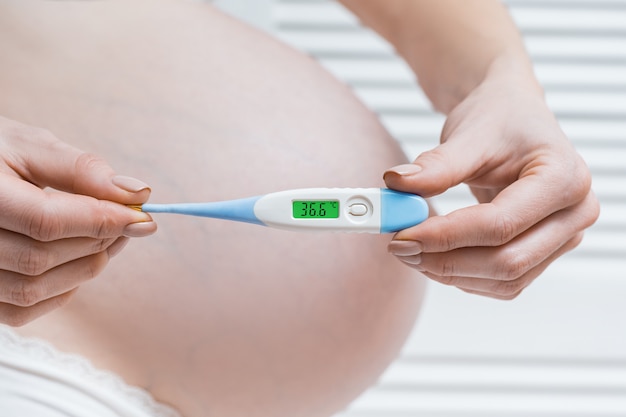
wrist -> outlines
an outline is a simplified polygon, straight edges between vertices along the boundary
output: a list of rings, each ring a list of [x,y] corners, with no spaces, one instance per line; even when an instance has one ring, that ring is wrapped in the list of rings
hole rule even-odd
[[[437,87],[431,99],[435,107],[443,113],[447,114],[470,95],[477,88],[497,89],[503,93],[507,91],[519,91],[539,97],[544,101],[544,90],[534,74],[532,63],[524,51],[517,51],[511,52],[503,51],[492,58],[481,72],[459,76],[456,82]]]
[[[509,83],[512,87],[516,87],[527,90],[529,93],[533,93],[543,97],[544,93],[543,88],[535,76],[532,63],[526,53],[524,51],[516,53],[502,53],[494,58],[486,70],[485,75],[481,83],[490,82],[504,82]]]

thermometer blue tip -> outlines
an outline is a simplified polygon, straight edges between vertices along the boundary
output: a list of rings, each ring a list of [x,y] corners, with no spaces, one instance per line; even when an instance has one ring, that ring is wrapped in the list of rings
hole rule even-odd
[[[387,189],[381,189],[381,198],[382,202],[381,209],[381,233],[393,233],[416,225],[427,219],[429,214],[429,208],[426,200],[417,195],[395,191]]]
[[[265,224],[257,218],[254,212],[254,206],[259,197],[248,198],[235,200],[205,203],[156,204],[143,204],[142,211],[150,213],[171,213],[196,216],[238,221],[262,225]]]

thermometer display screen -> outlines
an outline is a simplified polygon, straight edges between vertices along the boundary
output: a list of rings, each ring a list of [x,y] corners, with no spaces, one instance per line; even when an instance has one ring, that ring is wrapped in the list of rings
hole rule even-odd
[[[293,201],[292,212],[294,218],[301,219],[339,218],[339,201],[335,200],[314,200],[310,201],[302,200]]]

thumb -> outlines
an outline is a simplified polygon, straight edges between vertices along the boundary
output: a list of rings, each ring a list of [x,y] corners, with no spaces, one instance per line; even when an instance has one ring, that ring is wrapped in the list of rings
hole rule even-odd
[[[388,169],[384,174],[383,178],[388,187],[395,190],[418,194],[424,197],[429,197],[440,194],[470,178],[474,175],[477,169],[474,165],[479,159],[471,156],[472,150],[468,150],[451,142],[445,142],[437,147],[419,155],[413,163],[400,165]]]
[[[141,204],[148,200],[150,192],[149,186],[141,181],[130,177],[117,175],[107,162],[95,155],[83,152],[53,137],[49,137],[38,142],[35,149],[31,149],[25,153],[26,157],[22,159],[22,166],[19,173],[25,178],[41,187],[50,187],[62,191],[90,196],[100,200],[107,200],[125,204]]]

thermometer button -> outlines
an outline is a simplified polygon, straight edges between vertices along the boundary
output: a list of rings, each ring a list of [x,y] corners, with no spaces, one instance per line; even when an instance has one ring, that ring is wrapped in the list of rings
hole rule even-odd
[[[355,203],[351,205],[350,204],[348,213],[354,216],[362,216],[366,215],[368,211],[368,207],[364,204],[362,203]]]

